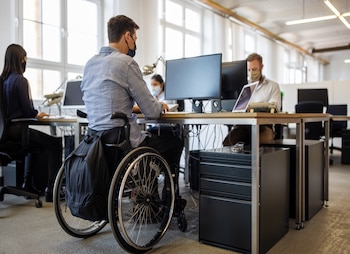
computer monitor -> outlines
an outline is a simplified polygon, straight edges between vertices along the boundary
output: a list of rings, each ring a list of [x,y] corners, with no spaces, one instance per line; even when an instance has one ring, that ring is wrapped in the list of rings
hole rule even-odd
[[[237,60],[239,61],[226,62],[222,63],[222,83],[221,98],[222,100],[233,99],[237,99],[244,85],[248,84],[247,77],[247,61],[245,60]]]
[[[167,60],[166,63],[165,98],[168,100],[179,100],[192,99],[193,110],[196,112],[203,112],[202,104],[202,100],[217,99],[221,97],[221,67],[222,53],[217,54],[205,55],[200,56],[185,58],[171,60]]]
[[[64,108],[77,109],[81,109],[85,108],[84,102],[82,98],[83,94],[80,87],[81,83],[82,80],[70,80],[66,82],[66,84],[62,106]]]
[[[308,101],[318,101],[322,103],[324,107],[328,108],[328,89],[326,88],[317,88],[313,89],[298,89],[298,103]]]

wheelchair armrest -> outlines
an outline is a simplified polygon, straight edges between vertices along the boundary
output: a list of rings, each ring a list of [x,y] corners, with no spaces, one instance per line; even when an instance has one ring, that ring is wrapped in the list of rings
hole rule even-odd
[[[126,138],[129,141],[127,142],[129,145],[130,133],[130,127],[129,120],[126,114],[125,114],[121,112],[113,112],[111,116],[111,119],[123,119],[124,121],[124,127]]]
[[[119,112],[113,112],[111,116],[111,119],[123,119],[126,126],[127,125],[129,124],[129,120],[127,116],[126,115],[126,114]]]
[[[87,118],[87,113],[84,112],[78,109],[76,112],[77,116],[83,118]]]

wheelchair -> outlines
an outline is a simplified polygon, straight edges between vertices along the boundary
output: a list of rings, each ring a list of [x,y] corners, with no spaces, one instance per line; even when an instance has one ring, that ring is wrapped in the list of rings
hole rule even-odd
[[[143,253],[152,249],[155,244],[157,244],[166,232],[171,222],[173,216],[177,218],[177,223],[180,230],[185,233],[187,227],[187,223],[184,212],[184,201],[179,194],[178,179],[178,172],[172,173],[168,164],[164,158],[155,150],[149,147],[138,147],[131,150],[122,158],[117,167],[112,178],[109,190],[108,201],[108,220],[92,221],[86,220],[72,215],[66,201],[66,191],[65,172],[64,163],[59,170],[55,180],[53,198],[53,204],[56,217],[60,225],[65,232],[74,237],[83,238],[87,238],[96,234],[105,227],[109,221],[114,237],[123,249],[131,253]],[[117,114],[111,118],[123,118],[125,126],[129,127],[128,119],[125,115],[121,116]],[[130,142],[128,138],[126,142]]]

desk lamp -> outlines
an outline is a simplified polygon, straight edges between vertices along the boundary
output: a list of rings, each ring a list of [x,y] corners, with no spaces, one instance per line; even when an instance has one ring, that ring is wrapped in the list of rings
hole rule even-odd
[[[142,68],[142,73],[144,76],[149,75],[155,72],[154,71],[154,70],[157,66],[160,60],[165,66],[165,59],[161,56],[159,56],[156,61],[157,62],[155,62],[151,65],[144,65]]]

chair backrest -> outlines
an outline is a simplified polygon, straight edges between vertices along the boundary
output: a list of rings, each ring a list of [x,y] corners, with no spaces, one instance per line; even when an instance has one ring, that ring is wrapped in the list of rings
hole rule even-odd
[[[3,84],[0,78],[0,142],[4,140],[6,128],[6,118],[5,103],[5,99],[3,93]]]
[[[307,101],[305,102],[301,102],[295,105],[295,112],[298,113],[323,113],[323,105],[321,102],[315,101]],[[312,122],[310,123],[306,123],[305,126],[305,138],[307,139],[311,139],[318,140],[322,136],[323,130],[323,126],[322,122]]]
[[[321,102],[315,101],[307,101],[305,102],[301,102],[295,105],[295,109],[296,113],[323,113],[323,105]]]
[[[327,113],[328,113],[332,115],[342,115],[347,116],[347,104],[330,104],[327,109]],[[331,135],[336,132],[340,131],[348,129],[347,128],[347,121],[332,121],[331,124]]]

